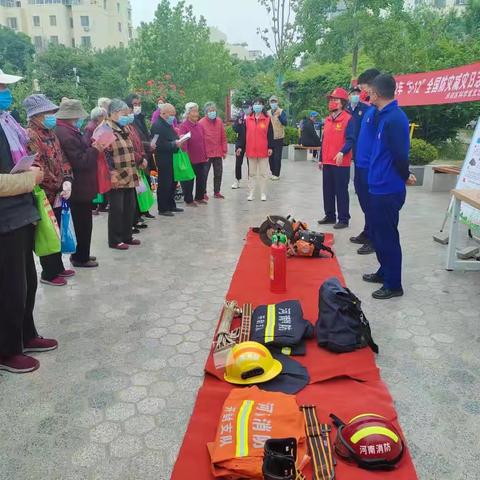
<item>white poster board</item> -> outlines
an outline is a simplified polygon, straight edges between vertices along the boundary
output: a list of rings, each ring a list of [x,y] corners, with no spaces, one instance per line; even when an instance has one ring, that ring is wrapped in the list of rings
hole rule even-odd
[[[480,118],[479,118],[466,156],[457,182],[456,189],[469,189],[480,190]],[[462,202],[460,216],[460,220],[468,226],[473,231],[480,234],[480,211]]]

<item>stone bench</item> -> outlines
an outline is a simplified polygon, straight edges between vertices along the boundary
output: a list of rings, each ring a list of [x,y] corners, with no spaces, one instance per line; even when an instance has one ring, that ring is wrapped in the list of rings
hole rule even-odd
[[[460,167],[448,165],[427,165],[425,168],[423,186],[424,189],[431,192],[448,192],[455,188],[457,182],[457,178],[460,173],[461,169]]]
[[[294,145],[289,145],[289,159],[295,161],[306,161],[308,158],[308,151],[320,151],[322,147],[311,147],[300,145]]]

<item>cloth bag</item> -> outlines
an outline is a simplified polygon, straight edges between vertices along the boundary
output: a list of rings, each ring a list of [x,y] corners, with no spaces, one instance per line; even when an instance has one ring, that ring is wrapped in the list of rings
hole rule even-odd
[[[104,153],[102,152],[98,154],[97,165],[97,171],[98,193],[102,194],[106,193],[111,190],[111,177],[110,172],[106,158]]]
[[[155,198],[153,193],[147,181],[145,174],[143,170],[139,170],[139,182],[141,187],[140,192],[137,186],[137,200],[139,208],[141,213],[148,212],[155,202]]]
[[[76,236],[73,223],[71,212],[69,205],[67,201],[63,200],[62,203],[61,226],[60,230],[61,236],[61,252],[64,254],[72,254],[76,252],[77,244]]]
[[[174,178],[175,181],[187,181],[191,180],[195,178],[195,174],[188,155],[187,153],[180,149],[178,152],[173,154],[173,158]]]
[[[33,192],[40,218],[35,228],[34,245],[34,250],[37,256],[41,257],[57,253],[61,251],[61,247],[59,227],[53,211],[44,191],[37,185],[34,189]]]

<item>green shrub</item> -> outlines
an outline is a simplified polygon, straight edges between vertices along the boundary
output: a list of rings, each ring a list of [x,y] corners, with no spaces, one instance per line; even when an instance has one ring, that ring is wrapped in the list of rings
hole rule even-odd
[[[284,145],[287,146],[291,144],[298,144],[299,140],[299,132],[297,128],[288,126],[286,127],[285,128],[285,132]]]
[[[410,153],[410,163],[413,165],[426,165],[430,163],[438,158],[438,150],[434,146],[423,140],[414,138],[411,142]]]
[[[229,125],[229,126],[226,127],[226,131],[227,143],[231,144],[235,144],[238,135],[237,134],[233,129],[233,127]]]

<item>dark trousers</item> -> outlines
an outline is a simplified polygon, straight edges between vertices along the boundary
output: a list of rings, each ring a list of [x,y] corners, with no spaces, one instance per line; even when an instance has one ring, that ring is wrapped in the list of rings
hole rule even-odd
[[[278,139],[274,140],[273,148],[272,150],[272,154],[269,159],[270,168],[272,175],[279,177],[280,175],[281,169],[282,155],[284,139]]]
[[[348,188],[350,177],[350,167],[338,167],[335,165],[323,165],[323,193],[325,216],[333,220],[337,218],[340,223],[348,224],[350,219],[349,208],[349,197]],[[337,210],[338,216],[336,214]]]
[[[369,218],[369,205],[368,176],[368,168],[359,168],[355,167],[355,171],[354,184],[355,188],[361,208],[364,214],[365,220],[364,231],[360,234],[371,240],[371,236]]]
[[[38,336],[34,323],[33,314],[37,284],[37,275],[33,255],[34,233],[34,225],[29,225],[9,233],[0,235],[0,357],[22,354],[23,350],[23,344]]]
[[[175,210],[176,206],[175,199],[175,193],[177,182],[174,181],[173,164],[172,158],[168,159],[157,159],[158,175],[157,195],[158,211],[161,213]]]
[[[400,238],[398,230],[399,217],[399,213],[405,201],[406,193],[401,193],[382,195],[370,194],[369,208],[373,243],[380,267],[377,273],[384,278],[384,287],[393,290],[402,288],[401,278],[402,258],[402,252],[400,244]]]
[[[240,155],[236,155],[235,173],[235,177],[239,182],[242,178],[242,168],[245,155],[242,149],[242,153]],[[235,146],[235,150],[239,147]],[[247,166],[248,164],[248,157],[247,159]],[[247,177],[248,179],[248,174]]]
[[[135,212],[136,193],[135,188],[120,188],[111,190],[109,196],[110,204],[108,222],[108,245],[112,247],[120,243],[129,242],[132,238],[132,228]]]
[[[206,192],[206,184],[209,166],[209,162],[203,162],[205,163],[192,164],[196,177],[196,178],[189,181],[181,182],[182,188],[184,195],[184,199],[186,203],[192,203],[194,199],[197,201],[203,200]],[[195,197],[193,195],[194,183],[195,185]]]
[[[211,167],[213,166],[214,176],[214,194],[220,193],[223,173],[223,159],[220,157],[216,157],[214,158],[209,158],[208,162],[207,181],[208,179],[208,175]]]
[[[90,258],[90,253],[92,233],[93,226],[92,219],[91,202],[71,202],[70,206],[77,242],[77,248],[75,253],[71,256],[74,261],[82,263],[88,262]]]
[[[51,281],[57,277],[61,273],[65,270],[62,258],[61,252],[41,257],[39,258],[42,269],[41,278],[44,280]],[[59,228],[61,227],[61,207],[53,208],[53,211],[57,220]]]

